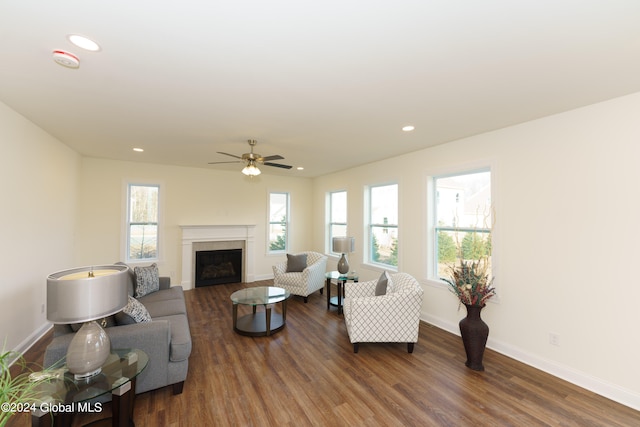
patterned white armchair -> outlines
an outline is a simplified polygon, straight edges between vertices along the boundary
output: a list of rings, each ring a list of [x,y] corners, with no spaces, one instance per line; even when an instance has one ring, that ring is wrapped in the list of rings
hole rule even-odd
[[[322,295],[325,282],[326,266],[328,257],[323,254],[310,251],[297,253],[294,256],[305,254],[307,255],[306,267],[298,272],[288,272],[288,261],[281,262],[273,266],[274,280],[274,286],[282,287],[287,290],[292,294],[304,297],[304,302],[307,303],[309,294],[319,290]]]
[[[345,284],[345,297],[343,311],[346,325],[350,340],[354,347],[354,353],[358,352],[359,342],[406,342],[408,346],[408,352],[413,353],[414,344],[418,341],[420,314],[423,299],[423,290],[415,278],[406,273],[397,273],[390,276],[385,295],[374,296],[378,280]]]

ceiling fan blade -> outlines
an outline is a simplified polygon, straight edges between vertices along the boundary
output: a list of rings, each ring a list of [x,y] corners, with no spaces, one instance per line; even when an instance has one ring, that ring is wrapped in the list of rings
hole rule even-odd
[[[286,169],[290,169],[293,167],[289,165],[267,162],[262,163],[266,166],[270,166],[275,167]]]
[[[277,160],[281,160],[285,158],[279,155],[271,155],[273,156],[268,156],[260,158],[259,160],[264,162],[265,161]]]
[[[230,161],[214,162],[210,162],[207,164],[217,164],[234,163],[243,163],[243,162],[239,160],[237,161]]]
[[[243,160],[242,159],[242,157],[235,155],[223,152],[218,152],[216,153],[221,154],[229,156]]]

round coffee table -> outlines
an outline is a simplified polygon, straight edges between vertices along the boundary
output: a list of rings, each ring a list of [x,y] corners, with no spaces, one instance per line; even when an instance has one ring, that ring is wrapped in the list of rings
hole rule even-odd
[[[286,303],[291,294],[281,287],[264,286],[262,287],[254,287],[242,289],[235,292],[230,297],[233,304],[233,323],[234,331],[241,335],[252,336],[268,336],[284,328],[286,321]],[[243,316],[238,318],[238,305],[248,305],[252,306],[252,313]],[[277,303],[282,303],[282,314],[272,310],[273,305]],[[260,305],[265,307],[265,313],[256,313],[256,308]]]

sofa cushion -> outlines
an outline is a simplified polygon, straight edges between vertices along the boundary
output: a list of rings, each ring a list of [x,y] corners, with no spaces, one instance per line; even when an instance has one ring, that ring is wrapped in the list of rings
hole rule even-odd
[[[302,272],[307,266],[307,254],[299,254],[297,255],[287,254],[287,268],[286,272]]]
[[[170,326],[170,361],[175,362],[186,360],[190,355],[192,349],[192,345],[188,319],[186,315],[171,315],[157,318],[154,320],[165,320],[169,322]]]
[[[136,282],[135,297],[139,298],[143,296],[159,290],[159,275],[157,265],[155,263],[145,267],[134,267]]]
[[[152,302],[170,300],[178,299],[180,300],[184,300],[184,294],[182,286],[175,286],[167,289],[162,289],[156,292],[151,293],[137,299],[141,302],[149,309],[148,304]]]
[[[390,277],[388,273],[389,272],[384,271],[379,278],[375,289],[375,296],[377,296],[386,295],[388,286],[390,281]]]
[[[166,316],[179,314],[186,315],[186,307],[185,303],[183,299],[169,299],[167,300],[143,300],[144,305],[148,311],[152,319],[157,319],[155,318]]]
[[[129,296],[127,305],[123,309],[122,311],[116,314],[116,320],[119,325],[135,323],[149,322],[152,320],[150,315],[148,311],[144,305],[133,297]]]

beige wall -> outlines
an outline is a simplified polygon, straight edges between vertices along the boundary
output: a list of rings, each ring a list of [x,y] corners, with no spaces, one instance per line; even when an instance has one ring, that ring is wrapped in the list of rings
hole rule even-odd
[[[161,274],[171,274],[175,283],[180,273],[180,224],[257,224],[256,275],[271,275],[271,265],[282,258],[266,256],[266,206],[268,190],[292,192],[292,252],[309,248],[324,251],[324,205],[326,192],[342,188],[349,191],[349,228],[358,241],[349,263],[364,279],[377,277],[379,270],[362,265],[364,227],[363,186],[393,181],[400,184],[400,269],[420,278],[425,290],[423,319],[454,332],[462,315],[453,296],[443,287],[429,280],[427,233],[427,183],[431,174],[489,163],[493,168],[496,212],[495,239],[496,284],[500,296],[482,312],[491,329],[489,347],[570,380],[640,410],[640,375],[634,364],[640,357],[640,345],[637,338],[635,260],[638,255],[640,204],[634,187],[640,180],[639,157],[640,93],[473,137],[312,180],[262,175],[258,180],[246,181],[239,173],[83,158],[79,160],[75,153],[0,103],[0,168],[3,208],[0,213],[3,277],[0,281],[0,325],[11,349],[33,338],[47,323],[40,309],[45,299],[45,277],[50,272],[77,265],[110,262],[120,259],[124,187],[127,180],[161,183],[165,193],[162,213],[165,238]],[[560,335],[560,346],[549,345],[549,332]]]
[[[0,338],[8,349],[23,350],[47,329],[46,315],[42,310],[46,302],[46,278],[48,274],[73,265],[74,247],[74,226],[76,219],[76,191],[79,162],[79,156],[63,144],[0,102],[0,260],[2,271],[0,278]]]
[[[284,259],[284,255],[270,255],[266,254],[268,195],[269,191],[285,191],[290,193],[291,213],[290,252],[307,250],[313,241],[308,231],[312,226],[312,213],[311,180],[264,174],[252,179],[243,176],[240,171],[234,172],[84,158],[80,174],[79,217],[76,229],[77,255],[76,262],[81,265],[115,262],[123,259],[122,244],[126,182],[161,184],[161,220],[162,246],[159,266],[160,274],[172,276],[172,283],[180,283],[182,267],[181,263],[182,245],[181,225],[256,225],[255,252],[255,274],[257,279],[272,277],[272,264]]]
[[[640,200],[637,189],[640,173],[637,163],[640,158],[640,93],[633,95],[443,145],[316,179],[314,183],[314,205],[321,206],[327,191],[347,188],[349,233],[358,237],[357,252],[350,257],[350,266],[369,278],[377,277],[379,271],[357,263],[363,256],[362,243],[365,225],[362,209],[364,186],[374,183],[396,181],[400,184],[399,264],[401,269],[421,279],[425,290],[423,318],[450,331],[458,332],[457,323],[465,313],[457,310],[457,300],[447,289],[430,280],[427,259],[432,254],[427,244],[427,183],[430,175],[489,163],[493,168],[496,220],[494,236],[496,285],[499,297],[483,311],[483,317],[490,326],[489,346],[502,352],[640,409],[640,373],[634,362],[640,359],[636,295],[639,284],[634,272],[639,254],[640,229],[636,225],[640,216]],[[315,212],[314,241],[316,246],[323,245],[323,212],[318,208]],[[549,332],[560,334],[560,347],[549,344]]]

